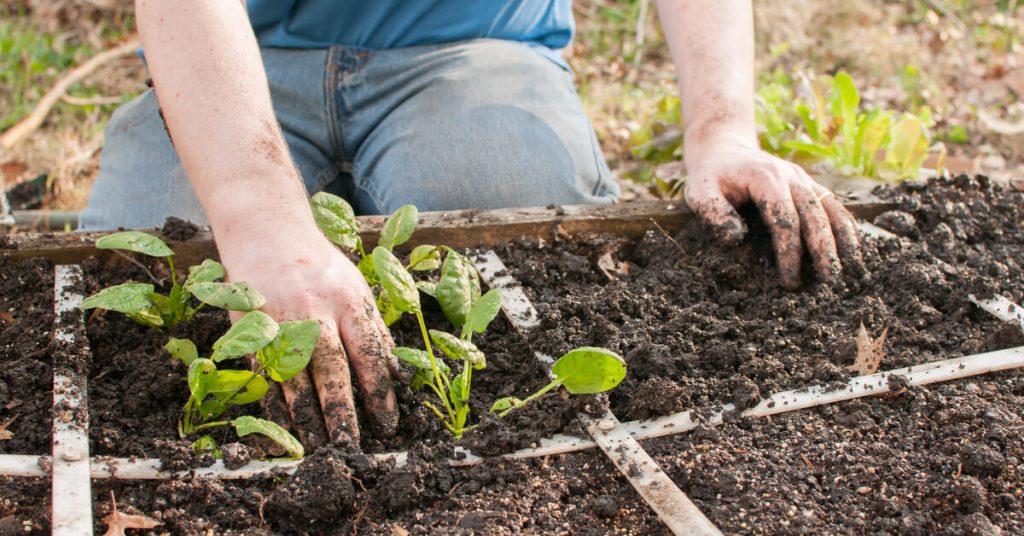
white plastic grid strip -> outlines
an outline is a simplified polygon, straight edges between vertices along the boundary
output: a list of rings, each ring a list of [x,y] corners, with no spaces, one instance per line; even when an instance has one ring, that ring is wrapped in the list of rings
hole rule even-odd
[[[81,266],[76,265],[57,265],[54,270],[55,322],[54,338],[56,345],[53,355],[53,399],[54,403],[52,477],[52,534],[56,536],[79,536],[93,534],[88,427],[88,413],[86,399],[86,381],[69,359],[75,351],[76,328],[67,324],[83,322],[80,307],[84,298],[74,287],[82,278]]]

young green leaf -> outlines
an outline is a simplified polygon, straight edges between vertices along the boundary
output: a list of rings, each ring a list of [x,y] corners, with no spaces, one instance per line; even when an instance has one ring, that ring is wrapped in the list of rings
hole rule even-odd
[[[300,442],[293,437],[290,433],[275,423],[270,421],[249,416],[241,416],[232,421],[238,436],[243,437],[252,433],[259,433],[271,439],[284,448],[289,455],[293,458],[298,459],[304,457],[304,450]]]
[[[383,228],[378,242],[378,246],[389,250],[408,241],[413,234],[418,217],[418,211],[414,205],[404,205],[395,211],[387,220]]]
[[[269,391],[269,385],[264,377],[245,370],[226,369],[216,371],[216,383],[209,386],[209,392],[219,401],[233,405],[243,405],[260,400]]]
[[[287,381],[303,370],[307,365],[320,335],[320,324],[312,320],[281,322],[279,335],[264,351],[257,354],[269,375],[274,381],[281,382]]]
[[[419,291],[431,297],[436,298],[436,284],[429,281],[417,281],[416,286]]]
[[[211,359],[216,362],[253,353],[259,350],[275,339],[279,331],[279,326],[271,317],[259,311],[253,311],[248,313],[237,322],[221,337],[213,345],[213,351]]]
[[[436,297],[444,313],[453,326],[460,327],[465,323],[465,318],[473,304],[480,296],[480,288],[479,277],[470,261],[455,251],[449,250],[441,269],[441,276],[436,288]]]
[[[895,170],[898,178],[913,178],[927,154],[928,142],[926,129],[920,119],[910,114],[905,114],[891,127],[890,134],[891,141],[886,153],[885,161],[887,166]]]
[[[451,380],[449,392],[453,403],[463,403],[468,401],[470,393],[469,392],[469,386],[466,385],[464,376],[460,374]]]
[[[625,376],[626,368],[624,360],[616,354],[603,348],[587,347],[582,347],[569,352],[560,358],[552,367],[552,375],[572,394],[587,394],[598,393],[610,390],[619,384]]]
[[[193,399],[197,402],[201,402],[209,393],[211,388],[217,384],[217,369],[215,363],[208,359],[202,358],[198,358],[193,361],[189,367],[187,375],[187,382]]]
[[[214,458],[218,459],[222,458],[222,454],[215,439],[210,435],[204,435],[191,444],[194,454],[201,455],[205,453],[209,453],[214,456]]]
[[[410,254],[408,269],[416,271],[428,271],[438,269],[441,265],[441,250],[437,246],[427,245],[419,245]]]
[[[311,197],[311,206],[314,218],[321,231],[334,243],[349,250],[355,250],[361,246],[361,239],[359,234],[358,225],[354,212],[350,204],[340,197],[324,192],[319,192]]]
[[[499,289],[491,289],[472,305],[466,317],[463,329],[464,334],[471,332],[482,333],[496,316],[500,310],[501,302],[501,297]]]
[[[373,252],[375,271],[388,295],[388,299],[397,310],[408,313],[420,311],[420,302],[419,295],[412,277],[398,259],[386,248],[378,246]]]
[[[262,294],[244,282],[227,283],[223,282],[203,282],[193,284],[189,289],[196,298],[209,305],[232,311],[239,311],[244,312],[253,311],[265,305],[266,301]]]
[[[432,370],[432,368],[428,354],[426,351],[414,348],[404,347],[393,347],[392,354],[396,356],[400,361],[409,365],[417,369]]]
[[[186,366],[190,366],[198,357],[198,352],[195,345],[191,340],[185,339],[181,339],[170,337],[168,342],[164,345],[164,349],[168,351],[173,357],[182,361]]]
[[[153,284],[133,283],[126,283],[104,289],[90,296],[83,301],[81,308],[85,310],[95,308],[107,309],[127,314],[134,314],[153,307],[153,303],[149,296],[155,292]]]
[[[199,265],[193,266],[189,268],[189,274],[183,286],[184,288],[189,289],[194,285],[200,283],[210,283],[224,279],[226,275],[225,269],[221,263],[210,259],[206,259]]]
[[[390,300],[388,293],[385,291],[377,292],[376,305],[379,312],[386,325],[390,327],[393,324],[400,319],[403,313],[394,306]]]
[[[368,285],[373,285],[379,282],[374,263],[374,257],[372,252],[361,258],[357,265],[357,268],[363,276]]]
[[[490,409],[490,413],[498,413],[512,409],[523,402],[518,398],[513,396],[509,396],[496,400],[492,405]]]
[[[435,330],[429,330],[430,339],[447,355],[451,358],[465,361],[478,370],[486,368],[486,359],[484,354],[472,342],[458,338],[446,332]]]
[[[94,246],[98,249],[108,249],[132,251],[155,257],[164,257],[173,256],[174,252],[169,248],[165,242],[158,238],[149,234],[137,231],[124,231],[105,236],[97,240]]]

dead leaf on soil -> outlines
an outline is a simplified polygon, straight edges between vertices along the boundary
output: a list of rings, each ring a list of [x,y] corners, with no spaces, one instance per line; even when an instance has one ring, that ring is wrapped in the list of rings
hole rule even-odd
[[[14,324],[15,320],[12,314],[8,312],[4,311],[0,311],[0,321],[10,324]]]
[[[126,536],[125,529],[149,529],[161,525],[162,523],[146,516],[120,513],[117,509],[116,501],[111,491],[112,512],[103,518],[102,522],[108,526],[108,529],[104,536]]]
[[[872,374],[877,371],[885,354],[884,345],[888,330],[887,326],[877,339],[872,340],[865,327],[861,321],[859,332],[856,338],[856,345],[857,351],[854,364],[847,367],[848,370],[865,374]]]
[[[4,441],[12,439],[14,437],[13,433],[8,430],[8,428],[20,414],[16,414],[1,424],[0,425],[0,441]]]

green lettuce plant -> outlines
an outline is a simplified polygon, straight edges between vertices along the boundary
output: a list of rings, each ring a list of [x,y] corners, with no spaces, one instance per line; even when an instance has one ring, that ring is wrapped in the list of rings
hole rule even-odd
[[[189,273],[185,281],[179,283],[174,264],[174,252],[160,238],[138,231],[126,231],[105,236],[96,241],[95,246],[99,249],[138,253],[164,259],[169,269],[172,286],[168,295],[163,295],[155,291],[154,285],[147,283],[126,283],[104,289],[85,299],[82,306],[84,310],[96,308],[118,311],[140,324],[151,327],[169,329],[181,322],[191,320],[198,311],[207,305],[234,311],[248,312],[262,307],[265,303],[264,296],[244,282],[227,283],[222,281],[226,274],[224,267],[218,262],[208,259],[197,265],[189,268]],[[196,307],[190,303],[193,296],[200,302]]]

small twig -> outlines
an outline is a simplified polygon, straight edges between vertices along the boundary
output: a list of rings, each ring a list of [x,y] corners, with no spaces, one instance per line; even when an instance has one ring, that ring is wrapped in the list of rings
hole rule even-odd
[[[121,102],[121,97],[119,96],[82,97],[77,97],[70,95],[63,95],[60,100],[73,106],[90,106],[111,104],[115,104]]]
[[[139,46],[139,39],[132,39],[114,48],[100,53],[69,72],[66,76],[57,81],[54,85],[42,98],[30,114],[0,135],[0,147],[7,149],[11,148],[38,128],[43,122],[50,111],[60,100],[70,87],[84,79],[101,66],[118,57],[134,52]]]
[[[159,285],[163,285],[163,281],[161,278],[157,278],[146,266],[137,260],[119,250],[112,250],[114,253],[141,268],[153,282],[154,284]]]
[[[687,256],[685,251],[678,242],[667,233],[654,218],[650,218],[650,220],[654,226],[658,229],[662,235],[672,243],[683,256]]]
[[[805,453],[800,453],[800,455],[803,460],[810,470],[814,472],[815,468],[813,464]]]

